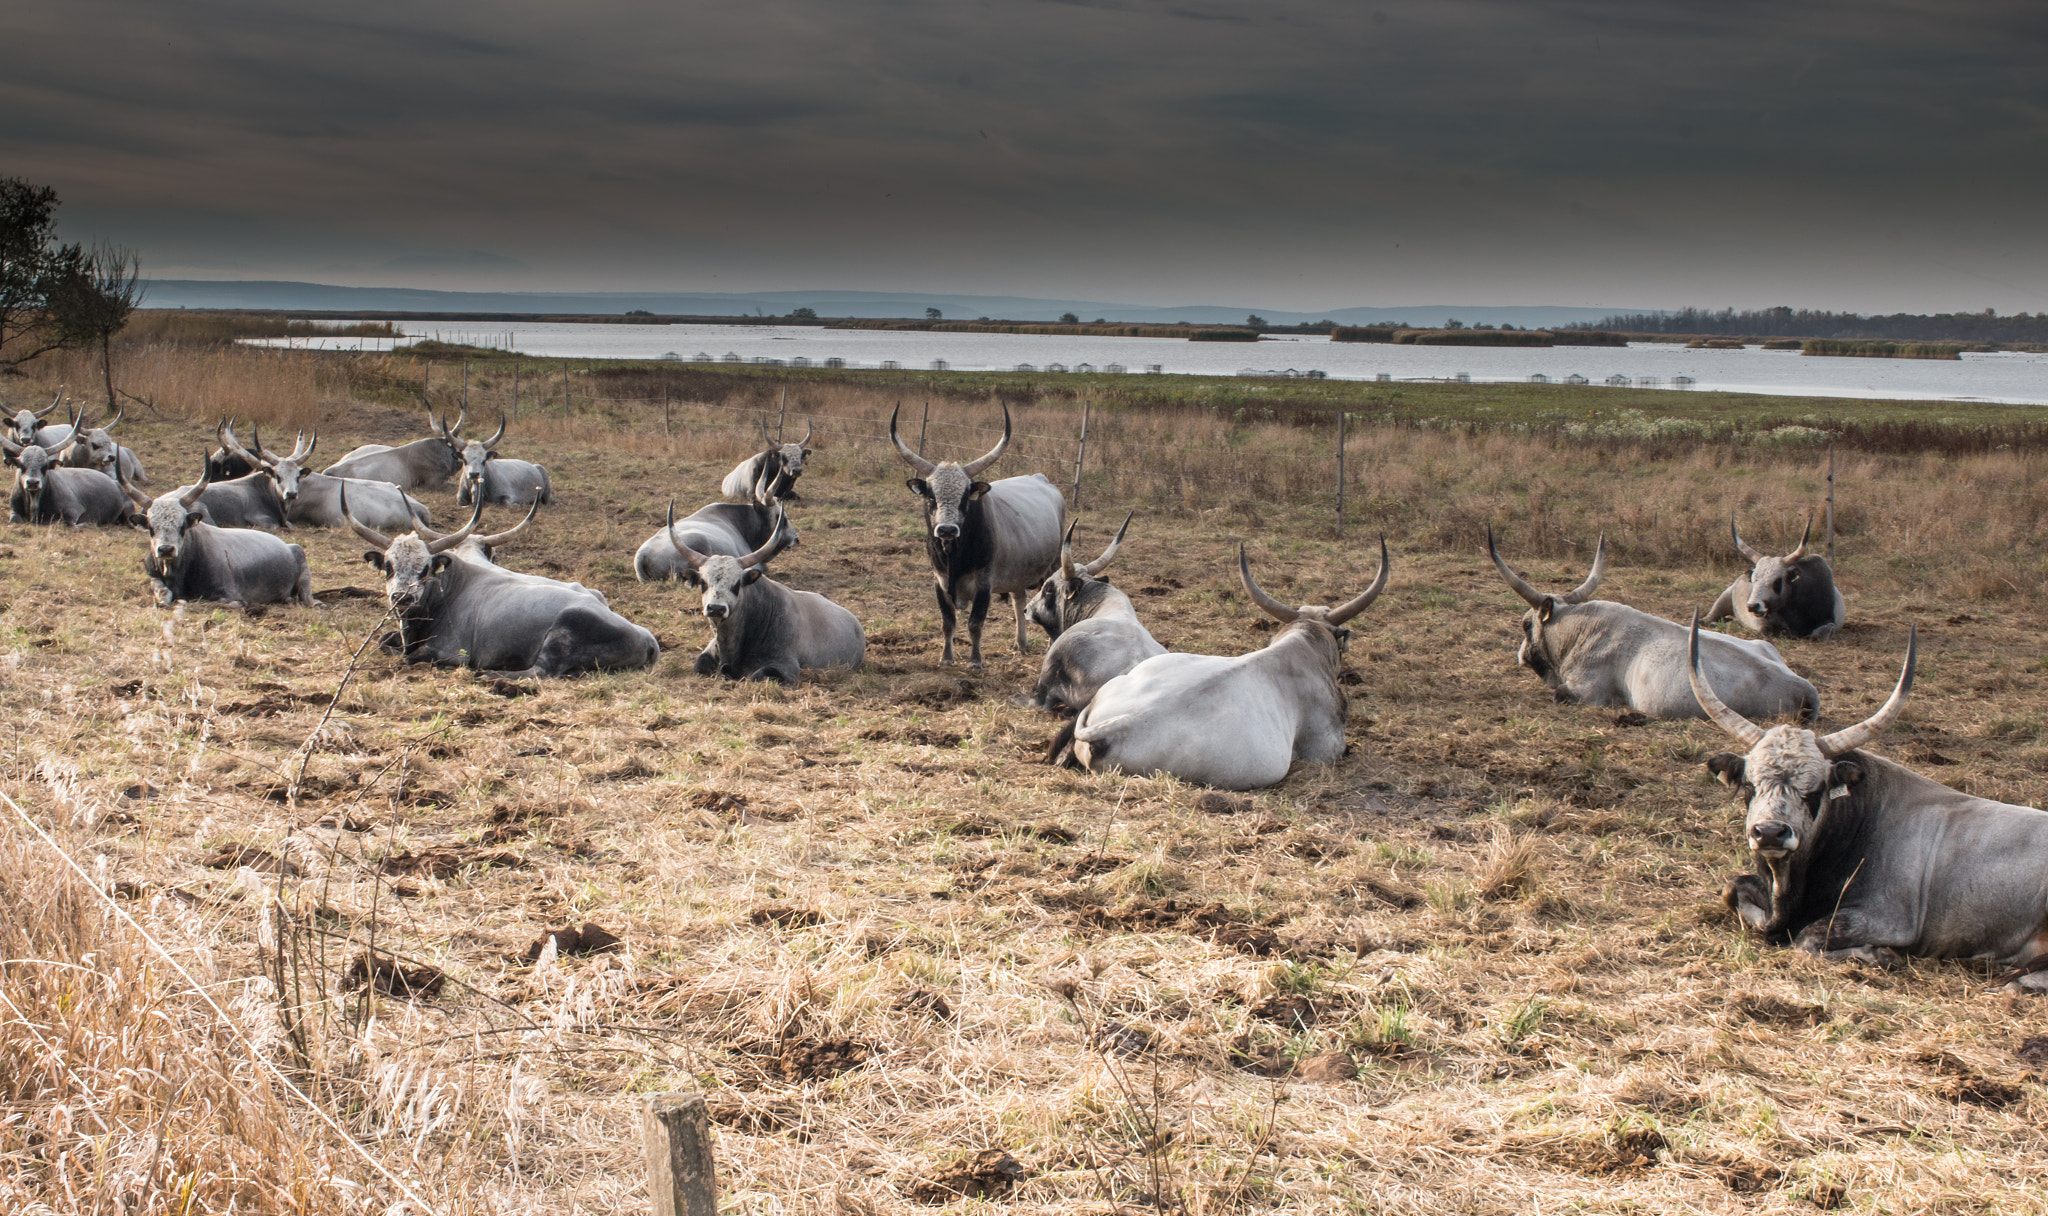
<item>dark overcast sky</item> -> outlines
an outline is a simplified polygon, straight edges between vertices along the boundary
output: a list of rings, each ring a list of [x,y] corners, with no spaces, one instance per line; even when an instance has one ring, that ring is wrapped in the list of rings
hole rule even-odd
[[[141,247],[155,275],[469,288],[747,290],[826,287],[1054,295],[1157,303],[1246,302],[1284,309],[1450,302],[1647,306],[1792,304],[1867,309],[2048,310],[2048,6],[2036,1],[1363,0],[749,0],[743,3],[202,0],[13,0],[0,6],[0,171],[56,185],[68,236],[112,236]]]

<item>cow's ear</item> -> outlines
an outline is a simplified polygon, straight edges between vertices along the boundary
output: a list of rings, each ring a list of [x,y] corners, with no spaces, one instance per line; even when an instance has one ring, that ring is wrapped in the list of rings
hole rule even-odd
[[[362,558],[366,563],[382,570],[384,563],[384,555],[377,550],[369,549],[362,552]]]
[[[989,483],[981,481],[977,481],[971,484],[968,498],[977,498],[988,493],[991,487]]]
[[[687,570],[681,574],[681,582],[686,586],[703,590],[705,583],[695,570]]]
[[[921,496],[930,497],[929,485],[922,478],[911,478],[906,480],[906,484],[909,489]]]
[[[1556,604],[1554,597],[1546,595],[1537,608],[1537,614],[1539,621],[1547,624],[1553,617]]]
[[[1724,752],[1713,756],[1705,763],[1708,770],[1713,773],[1727,786],[1734,787],[1741,785],[1745,779],[1746,757],[1738,754]]]
[[[1831,779],[1836,786],[1856,786],[1864,776],[1862,766],[1856,762],[1844,760],[1835,762],[1832,767]]]
[[[750,586],[759,580],[766,573],[764,568],[758,566],[747,569],[740,582],[740,586]]]
[[[452,560],[447,554],[436,555],[429,568],[430,574],[439,575],[449,568]]]

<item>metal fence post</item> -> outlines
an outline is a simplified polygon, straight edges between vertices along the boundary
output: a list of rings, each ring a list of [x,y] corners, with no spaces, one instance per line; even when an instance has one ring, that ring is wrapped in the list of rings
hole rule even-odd
[[[652,1093],[643,1098],[641,1120],[650,1197],[654,1216],[717,1216],[715,1160],[713,1155],[708,1113],[703,1096],[697,1093]]]
[[[1345,457],[1347,413],[1340,408],[1338,422],[1337,455],[1336,532],[1336,539],[1341,540],[1343,535],[1345,488]]]
[[[1082,474],[1084,466],[1092,399],[1084,399],[1084,406],[1081,424],[1073,491],[1073,506],[1076,513],[1080,513],[1082,500],[1081,495]]]

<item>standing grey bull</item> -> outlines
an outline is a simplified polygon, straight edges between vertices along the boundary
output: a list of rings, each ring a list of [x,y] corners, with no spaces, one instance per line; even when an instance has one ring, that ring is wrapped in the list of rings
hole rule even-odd
[[[59,462],[67,467],[97,469],[112,478],[140,484],[147,484],[146,472],[132,450],[115,442],[108,433],[125,418],[125,405],[104,426],[86,427],[81,423],[75,430],[70,442],[59,454]]]
[[[674,518],[674,499],[670,500],[667,524],[637,549],[633,566],[640,582],[656,582],[685,577],[690,569],[668,537],[672,535],[699,554],[737,556],[763,549],[771,538],[779,538],[781,547],[792,547],[800,542],[797,532],[769,492],[767,479],[757,484],[754,501],[746,503],[712,503],[679,522]]]
[[[684,580],[703,591],[703,614],[714,624],[714,637],[694,662],[697,675],[717,673],[735,680],[770,679],[785,684],[797,683],[801,669],[840,666],[858,668],[864,656],[865,634],[854,614],[815,592],[794,590],[766,577],[766,565],[784,547],[778,534],[758,550],[737,556],[700,554],[685,544],[671,527],[670,540],[688,571]]]
[[[978,475],[1002,455],[1011,441],[1012,422],[1005,402],[1003,436],[988,454],[965,464],[927,461],[907,446],[896,430],[900,405],[891,414],[889,434],[900,454],[919,474],[905,483],[923,499],[927,555],[933,569],[944,643],[941,663],[953,663],[957,606],[969,603],[970,666],[982,669],[981,634],[993,594],[1008,595],[1014,606],[1018,652],[1028,653],[1025,610],[1030,593],[1058,567],[1065,501],[1060,490],[1039,474],[1007,478],[991,484],[980,480]]]
[[[463,467],[459,432],[467,413],[460,413],[452,426],[447,424],[444,416],[437,418],[429,411],[431,435],[396,447],[378,444],[360,445],[323,471],[330,476],[389,482],[408,492],[435,488],[442,485]]]
[[[1960,793],[1861,748],[1879,736],[1901,713],[1915,673],[1917,630],[1910,635],[1902,673],[1891,696],[1872,718],[1824,737],[1794,726],[1759,727],[1721,701],[1698,661],[1696,616],[1691,685],[1704,712],[1748,750],[1712,756],[1705,765],[1726,784],[1738,788],[1747,806],[1744,835],[1756,869],[1728,882],[1723,900],[1752,930],[1822,957],[1894,965],[1907,956],[1982,959],[2002,968],[2008,991],[2048,992],[2048,812]]]
[[[1264,592],[1253,579],[1241,544],[1239,578],[1254,604],[1285,625],[1265,648],[1236,658],[1167,652],[1151,658],[1104,684],[1076,719],[1052,743],[1047,759],[1055,760],[1070,743],[1074,764],[1087,769],[1141,775],[1160,773],[1225,789],[1253,789],[1280,783],[1296,760],[1330,765],[1344,755],[1348,704],[1336,681],[1342,656],[1352,634],[1344,625],[1372,604],[1385,588],[1390,567],[1384,538],[1380,541],[1380,568],[1367,591],[1344,605],[1287,607]]]
[[[601,597],[583,587],[505,570],[463,544],[474,535],[484,504],[477,503],[470,521],[458,532],[428,540],[415,531],[389,537],[349,516],[346,487],[341,495],[344,513],[353,531],[374,546],[362,558],[385,574],[388,604],[399,616],[400,630],[384,641],[385,647],[403,654],[408,663],[426,662],[522,676],[569,676],[592,670],[638,669],[653,666],[660,652],[653,634],[612,611]],[[527,525],[484,539],[499,544]]]
[[[303,548],[262,531],[210,525],[201,512],[201,498],[208,485],[204,478],[195,486],[166,493],[153,500],[123,482],[121,487],[143,512],[152,543],[144,563],[160,607],[183,601],[220,601],[236,605],[289,602],[312,606],[311,575]]]
[[[1702,717],[1685,679],[1686,627],[1612,601],[1590,601],[1605,572],[1604,536],[1597,548],[1591,573],[1580,587],[1562,597],[1540,593],[1514,572],[1500,556],[1489,527],[1488,552],[1504,580],[1532,607],[1523,619],[1518,661],[1546,681],[1559,701],[1630,708],[1661,720]],[[1771,643],[1706,634],[1706,661],[1715,679],[1745,711],[1761,718],[1792,714],[1811,722],[1820,712],[1820,697],[1812,684],[1791,671]]]
[[[1118,552],[1132,516],[1128,516],[1104,552],[1091,563],[1075,563],[1072,552],[1073,525],[1069,526],[1061,548],[1061,569],[1046,580],[1027,607],[1029,617],[1047,631],[1052,640],[1042,661],[1032,701],[1043,710],[1074,712],[1087,705],[1102,684],[1165,650],[1141,624],[1127,595],[1098,577]]]
[[[1744,543],[1732,518],[1731,534],[1738,549],[1752,564],[1752,569],[1741,574],[1717,600],[1706,617],[1709,623],[1732,617],[1747,629],[1760,634],[1824,640],[1839,630],[1845,619],[1845,602],[1833,580],[1831,567],[1825,557],[1805,552],[1813,521],[1810,514],[1799,546],[1785,557],[1767,556]]]
[[[809,419],[804,439],[794,444],[780,443],[768,437],[764,419],[761,423],[764,450],[746,459],[727,474],[721,485],[721,492],[729,498],[745,498],[754,496],[754,488],[765,476],[769,482],[771,496],[776,499],[798,499],[795,484],[802,474],[805,458],[814,451],[809,445],[814,433]]]
[[[0,452],[4,452],[5,463],[17,468],[9,499],[10,522],[39,524],[62,522],[75,528],[123,523],[130,517],[127,497],[114,477],[95,469],[59,467],[49,450],[37,444],[18,445],[11,437],[0,436]]]
[[[498,456],[494,449],[502,439],[506,426],[505,416],[501,412],[500,427],[490,439],[466,441],[461,454],[463,468],[458,490],[457,505],[468,506],[474,501],[513,506],[548,505],[553,502],[551,484],[546,467],[534,463]]]
[[[253,452],[242,447],[228,423],[220,428],[221,452],[253,467],[257,474],[267,478],[276,497],[282,502],[286,523],[316,527],[341,527],[344,521],[339,498],[345,483],[351,495],[351,506],[365,523],[379,529],[398,530],[408,526],[418,517],[432,523],[432,516],[426,506],[388,482],[342,478],[304,471],[304,464],[317,446],[317,429],[309,439],[303,431],[298,434],[293,451],[282,457],[266,450],[261,443],[260,431],[252,426]]]

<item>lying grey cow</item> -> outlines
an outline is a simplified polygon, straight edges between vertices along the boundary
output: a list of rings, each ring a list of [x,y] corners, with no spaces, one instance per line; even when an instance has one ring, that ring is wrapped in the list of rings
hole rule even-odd
[[[462,450],[457,438],[467,413],[460,413],[453,427],[446,424],[445,416],[437,418],[429,411],[429,422],[433,435],[398,446],[371,444],[359,446],[322,472],[330,476],[389,482],[408,492],[441,486],[462,468]]]
[[[48,449],[36,444],[20,445],[10,437],[0,436],[0,452],[4,452],[5,463],[17,468],[9,500],[10,522],[40,524],[61,522],[76,527],[125,523],[131,514],[127,498],[116,479],[98,470],[58,467]]]
[[[701,554],[687,546],[671,528],[670,539],[687,570],[684,581],[703,590],[703,614],[714,624],[715,636],[696,659],[695,670],[699,675],[720,674],[729,679],[771,679],[787,685],[797,683],[800,670],[843,666],[857,669],[864,657],[865,634],[855,615],[820,594],[792,589],[766,577],[765,565],[783,549],[779,534],[758,550],[737,556]]]
[[[153,500],[123,482],[121,487],[144,513],[152,544],[144,563],[160,607],[183,601],[220,601],[236,605],[293,602],[312,607],[311,576],[303,548],[262,531],[214,526],[201,514],[201,498],[208,485],[204,479],[195,486],[169,492]]]
[[[1079,564],[1072,559],[1073,524],[1062,542],[1060,571],[1047,579],[1026,609],[1031,619],[1045,629],[1052,640],[1042,662],[1032,702],[1044,710],[1074,712],[1087,705],[1102,684],[1165,650],[1139,622],[1129,597],[1098,577],[1118,552],[1131,518],[1130,514],[1103,553],[1091,563]]]
[[[253,453],[241,446],[228,423],[220,427],[221,452],[256,469],[252,475],[267,479],[289,525],[341,527],[345,522],[339,498],[346,484],[359,519],[375,528],[394,531],[407,527],[416,519],[433,522],[429,508],[388,482],[345,478],[304,471],[304,464],[317,446],[317,429],[309,439],[302,431],[297,437],[293,452],[282,457],[263,449],[259,431],[252,426]]]
[[[1241,545],[1240,576],[1246,592],[1259,607],[1285,625],[1266,648],[1235,658],[1162,652],[1106,683],[1050,748],[1048,758],[1055,760],[1070,742],[1072,761],[1081,768],[1145,776],[1160,773],[1225,789],[1253,789],[1283,781],[1295,760],[1332,764],[1344,754],[1347,701],[1336,683],[1341,657],[1351,635],[1344,625],[1372,604],[1386,586],[1389,562],[1383,538],[1380,569],[1367,591],[1339,607],[1287,607],[1263,592],[1253,579]]]
[[[385,574],[388,604],[399,614],[400,631],[384,639],[385,648],[403,654],[408,663],[425,662],[523,676],[567,676],[591,671],[650,668],[660,656],[655,636],[612,611],[600,597],[583,587],[505,570],[463,544],[474,535],[484,504],[476,504],[471,519],[460,531],[430,540],[413,531],[390,538],[349,516],[346,487],[342,495],[344,515],[355,532],[375,547],[362,556]],[[519,527],[483,540],[500,544],[530,523],[537,503]]]
[[[768,438],[764,419],[761,424],[764,450],[744,460],[726,476],[721,484],[721,492],[729,498],[741,499],[755,496],[755,487],[766,477],[770,486],[769,495],[778,500],[799,498],[794,485],[803,473],[804,459],[814,451],[809,445],[814,431],[808,419],[804,439],[794,444],[779,443]]]
[[[1997,979],[2009,991],[2048,992],[2048,812],[1960,793],[1882,757],[1860,750],[1884,731],[1901,713],[1914,677],[1918,631],[1913,632],[1896,690],[1875,716],[1824,738],[1794,726],[1759,727],[1721,701],[1700,664],[1696,618],[1690,682],[1703,711],[1748,750],[1710,757],[1707,769],[1740,792],[1747,805],[1744,836],[1757,870],[1730,880],[1723,900],[1752,930],[1825,958],[1895,965],[1906,956],[1985,959],[2006,971]]]
[[[1684,678],[1686,627],[1612,601],[1591,601],[1605,570],[1604,536],[1596,550],[1591,574],[1580,587],[1561,597],[1538,592],[1512,570],[1499,555],[1489,527],[1488,552],[1504,580],[1531,607],[1522,620],[1523,637],[1517,660],[1547,682],[1559,701],[1630,708],[1660,719],[1700,718],[1702,714]],[[1762,718],[1795,714],[1801,721],[1813,721],[1820,712],[1820,698],[1813,685],[1790,670],[1772,644],[1710,633],[1705,637],[1707,663],[1713,677],[1746,712]]]
[[[1805,552],[1813,522],[1810,514],[1799,547],[1784,557],[1766,555],[1745,544],[1731,518],[1731,534],[1738,549],[1752,564],[1752,569],[1739,576],[1717,600],[1706,617],[1709,623],[1732,618],[1744,627],[1760,634],[1824,640],[1839,630],[1845,619],[1845,602],[1833,579],[1831,567],[1823,556]]]
[[[480,498],[483,502],[510,506],[547,505],[553,502],[551,484],[546,467],[534,463],[498,456],[494,449],[502,439],[507,423],[501,412],[500,427],[489,440],[468,440],[462,451],[463,468],[457,496],[457,505],[468,506]]]
[[[204,468],[199,482],[179,487],[168,493],[181,496],[189,491],[199,491],[195,511],[216,527],[237,528],[290,529],[292,525],[287,516],[285,502],[274,482],[260,466],[256,472],[226,481],[215,482]],[[217,430],[217,438],[225,445],[226,425],[224,421]]]
[[[133,451],[116,443],[109,434],[126,417],[124,405],[111,421],[100,427],[75,426],[71,441],[59,454],[59,462],[67,467],[96,469],[113,478],[139,484],[147,484],[146,472]]]
[[[41,420],[53,412],[64,398],[61,389],[50,404],[39,411],[23,408],[16,413],[10,422],[12,440],[20,447],[39,443],[39,432],[46,429]],[[69,429],[64,432],[64,441],[69,442]],[[51,444],[51,450],[62,444]]]
[[[970,665],[979,671],[983,666],[981,634],[993,595],[1007,595],[1014,605],[1018,651],[1028,653],[1025,612],[1029,595],[1057,569],[1065,504],[1061,491],[1039,474],[1007,478],[992,484],[979,480],[979,474],[998,459],[1010,444],[1012,432],[1010,413],[1005,402],[1003,436],[989,453],[965,464],[926,461],[904,443],[897,431],[897,411],[892,412],[889,434],[903,460],[918,472],[905,483],[923,500],[927,556],[933,570],[943,638],[942,664],[952,664],[958,606],[969,605]]]
[[[772,537],[779,540],[780,547],[793,547],[799,543],[797,532],[773,498],[768,496],[766,480],[758,485],[755,500],[748,503],[711,503],[679,522],[674,518],[674,500],[670,501],[667,525],[644,541],[635,554],[634,567],[639,582],[656,582],[685,577],[691,570],[669,538],[674,535],[683,545],[699,553],[735,557],[765,548]]]

